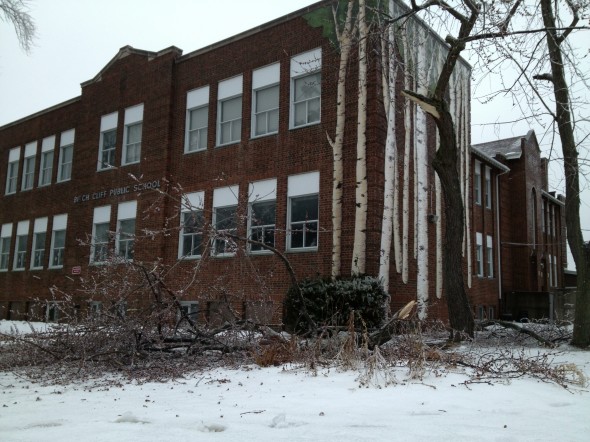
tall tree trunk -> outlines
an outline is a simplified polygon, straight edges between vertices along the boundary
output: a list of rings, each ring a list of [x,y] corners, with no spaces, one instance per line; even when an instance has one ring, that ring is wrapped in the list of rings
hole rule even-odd
[[[385,145],[384,166],[384,185],[383,208],[379,273],[379,277],[382,282],[385,291],[389,293],[391,250],[392,241],[397,233],[397,239],[394,243],[394,249],[396,253],[396,266],[398,262],[397,257],[399,253],[399,224],[397,224],[396,195],[396,183],[397,155],[395,115],[396,101],[396,91],[395,91],[397,67],[395,52],[394,26],[390,25],[387,33],[387,37],[382,39],[382,68],[384,99],[384,108],[387,119],[387,129]],[[393,10],[393,0],[390,0],[389,11]]]
[[[565,39],[557,34],[555,19],[551,0],[541,0],[541,7],[546,33],[547,44],[551,63],[553,87],[556,105],[556,119],[563,151],[566,188],[566,198],[565,213],[568,241],[577,270],[577,288],[575,306],[574,328],[572,344],[581,347],[590,346],[590,253],[589,246],[585,246],[580,223],[580,196],[578,153],[576,146],[569,100],[569,88],[566,80],[561,49],[561,44]]]
[[[331,275],[333,279],[341,275],[341,244],[342,222],[343,174],[343,144],[345,128],[346,104],[346,83],[347,69],[351,48],[353,23],[352,16],[354,0],[349,0],[348,3],[346,19],[342,31],[338,34],[338,38],[340,53],[340,60],[338,77],[336,114],[337,114],[335,134],[334,140],[328,139],[333,151],[333,183],[332,206],[332,231],[333,235],[332,246],[332,264]],[[334,8],[334,23],[336,30],[339,27],[336,6]]]
[[[366,135],[367,113],[367,52],[368,28],[365,13],[365,0],[359,0],[358,22],[359,26],[359,50],[358,107],[356,177],[356,199],[354,239],[351,274],[364,274],[366,270],[366,238],[368,195],[366,160]]]

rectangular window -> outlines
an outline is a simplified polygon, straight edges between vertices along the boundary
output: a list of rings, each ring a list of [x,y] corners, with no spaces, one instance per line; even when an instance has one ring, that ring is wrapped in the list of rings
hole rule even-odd
[[[140,162],[141,152],[142,126],[144,105],[142,104],[125,109],[124,134],[123,159],[122,164],[124,165],[136,163]]]
[[[10,249],[11,245],[12,231],[13,227],[12,223],[8,223],[2,225],[0,233],[0,271],[7,271],[9,267]]]
[[[46,318],[45,318],[47,322],[58,322],[60,316],[60,312],[59,303],[54,301],[52,302],[47,302],[46,309]]]
[[[489,235],[487,235],[486,240],[486,249],[487,271],[487,275],[489,278],[493,278],[494,274],[494,266],[493,243],[493,237]]]
[[[481,205],[482,200],[481,177],[481,164],[480,162],[476,160],[475,162],[474,181],[474,193],[475,203],[479,205]]]
[[[17,230],[15,248],[15,253],[13,265],[13,270],[24,270],[26,266],[27,252],[28,243],[29,227],[29,221],[20,221],[17,226]]]
[[[263,244],[248,244],[250,252],[261,252],[268,251],[261,245],[266,244],[272,247],[275,247],[276,192],[276,179],[260,181],[250,183],[249,190],[249,239]]]
[[[137,206],[137,201],[129,201],[127,202],[119,203],[118,210],[117,236],[116,251],[119,256],[126,260],[133,260],[134,256],[135,229],[135,225]]]
[[[64,263],[65,242],[66,236],[67,218],[67,214],[53,216],[53,230],[51,242],[51,249],[49,265],[50,268],[62,268]]]
[[[213,241],[212,255],[217,256],[231,256],[235,254],[236,245],[233,239],[224,235],[231,234],[235,235],[237,231],[237,215],[239,187],[235,185],[227,187],[215,189],[213,197],[213,224],[215,231],[215,235]]]
[[[42,142],[41,157],[39,179],[38,183],[39,187],[50,185],[52,181],[53,168],[54,154],[55,140],[55,136],[45,137]]]
[[[278,132],[279,106],[279,94],[280,64],[276,63],[271,65],[258,69],[253,72],[253,79],[252,108],[253,112],[252,123],[252,133],[254,137],[262,136]]]
[[[44,267],[45,257],[45,249],[47,225],[48,219],[47,217],[35,219],[33,233],[32,256],[31,269],[41,269]]]
[[[62,182],[71,180],[73,156],[74,142],[75,130],[72,129],[61,133],[60,140],[60,146],[58,168],[57,182]]]
[[[298,55],[292,58],[290,68],[291,74],[291,128],[319,123],[321,114],[321,73],[322,55],[321,48],[320,48]]]
[[[319,172],[312,172],[288,177],[288,223],[287,250],[317,249],[318,243],[319,215]]]
[[[198,302],[194,301],[179,301],[180,309],[177,316],[177,321],[181,322],[187,316],[191,321],[196,322],[198,314]]]
[[[481,233],[476,233],[476,268],[477,276],[482,277],[483,277],[483,238]]]
[[[207,149],[208,125],[208,120],[209,86],[205,86],[191,91],[187,92],[187,108],[186,125],[185,148],[185,153],[193,152]]]
[[[200,257],[203,253],[205,245],[204,238],[204,217],[203,213],[204,203],[204,192],[195,192],[184,195],[181,210],[181,222],[179,252],[179,259],[186,258],[193,258]]]
[[[12,194],[16,193],[17,189],[18,175],[19,169],[20,151],[21,147],[17,147],[9,150],[9,155],[7,171],[7,178],[6,185],[5,194]]]
[[[492,205],[492,198],[491,177],[491,170],[489,167],[485,167],[485,186],[484,190],[485,196],[485,207],[489,209],[491,209]]]
[[[241,136],[242,108],[242,97],[243,77],[240,75],[220,82],[218,89],[218,116],[217,145],[222,145],[240,142]]]
[[[105,170],[115,166],[116,140],[118,116],[118,112],[114,112],[110,114],[102,116],[101,121],[98,164],[97,170]]]
[[[33,188],[34,183],[35,167],[35,163],[37,151],[37,142],[33,142],[26,145],[25,150],[25,155],[23,169],[23,175],[21,187],[21,190],[29,190]]]
[[[108,259],[110,219],[111,205],[94,208],[93,225],[90,262],[93,263],[99,263],[104,262]]]
[[[542,202],[542,214],[541,218],[542,232],[545,233],[546,231],[546,203],[544,199]]]

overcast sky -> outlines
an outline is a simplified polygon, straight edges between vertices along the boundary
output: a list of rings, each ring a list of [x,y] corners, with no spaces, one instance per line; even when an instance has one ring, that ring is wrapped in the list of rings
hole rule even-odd
[[[140,49],[157,51],[173,45],[183,50],[185,54],[264,23],[314,3],[313,0],[32,0],[30,12],[37,25],[37,37],[34,48],[28,55],[20,49],[12,26],[0,20],[0,126],[80,95],[80,83],[93,78],[117,53],[120,48],[127,45]],[[472,143],[476,143],[525,134],[530,127],[525,123],[482,128],[481,124],[504,120],[512,105],[510,101],[493,105],[482,105],[472,100]],[[590,229],[590,192],[586,191],[583,197],[583,229]],[[550,179],[557,190],[563,192],[559,178],[560,168],[554,167]],[[590,240],[590,230],[585,230],[585,236]],[[532,127],[539,135],[541,128]],[[474,94],[483,93],[479,88]]]

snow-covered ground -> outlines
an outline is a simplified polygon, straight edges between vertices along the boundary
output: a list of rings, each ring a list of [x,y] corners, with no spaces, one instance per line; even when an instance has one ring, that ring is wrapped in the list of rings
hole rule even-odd
[[[408,370],[401,367],[396,374],[399,384],[385,388],[359,388],[358,372],[320,369],[315,376],[305,369],[292,366],[265,368],[245,366],[238,370],[222,369],[194,373],[182,379],[165,383],[127,384],[123,386],[89,390],[82,385],[46,386],[34,384],[11,373],[0,373],[0,442],[53,440],[68,441],[244,441],[374,441],[378,440],[417,441],[587,441],[590,433],[590,394],[586,388],[574,387],[567,388],[526,378],[503,384],[462,384],[468,378],[459,371],[439,376],[428,374],[422,382],[403,382]],[[590,353],[567,348],[558,361],[574,363],[590,378]],[[6,321],[0,321],[0,329],[7,330]]]

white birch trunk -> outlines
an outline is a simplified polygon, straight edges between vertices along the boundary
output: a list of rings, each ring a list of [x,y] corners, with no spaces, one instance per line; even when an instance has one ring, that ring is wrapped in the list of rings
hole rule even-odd
[[[335,136],[333,142],[328,135],[328,138],[333,150],[333,183],[332,206],[332,231],[333,235],[332,244],[332,266],[331,273],[332,279],[341,275],[341,244],[342,222],[343,176],[343,144],[345,128],[346,88],[346,71],[350,54],[351,47],[352,19],[352,11],[354,0],[349,0],[346,19],[343,30],[338,36],[340,51],[340,59],[337,90],[337,113]],[[334,23],[337,30],[338,26],[336,11],[334,12]]]
[[[409,280],[409,207],[410,189],[409,185],[410,177],[411,134],[412,112],[413,106],[409,100],[405,100],[404,113],[404,127],[405,135],[404,158],[404,165],[402,212],[403,233],[402,234],[402,280],[405,285]],[[413,86],[411,68],[412,70],[412,57],[410,47],[409,30],[405,30],[402,34],[402,42],[404,50],[404,89],[412,90]]]
[[[415,162],[416,220],[415,236],[416,240],[417,275],[417,310],[419,319],[424,320],[427,316],[427,312],[429,293],[429,259],[428,226],[429,203],[428,194],[429,187],[428,180],[428,172],[427,117],[422,107],[418,106],[416,110],[415,129]],[[425,35],[419,31],[420,41],[417,46],[417,58],[416,62],[418,83],[417,92],[423,95],[428,94],[428,83],[432,66],[432,54],[428,54],[425,48]]]
[[[367,221],[368,191],[366,165],[366,135],[367,113],[367,47],[368,29],[365,14],[365,0],[359,0],[358,22],[359,24],[359,64],[358,97],[357,142],[356,177],[356,201],[354,242],[351,271],[352,274],[364,274],[366,271],[366,231]]]
[[[395,61],[394,32],[393,26],[390,25],[387,36],[382,47],[384,87],[384,105],[387,118],[387,132],[385,145],[384,184],[384,205],[383,209],[379,273],[379,277],[382,282],[385,291],[389,292],[391,247],[393,234],[395,234],[394,221],[396,217],[394,200],[397,160],[396,154],[395,99],[396,66]],[[393,9],[391,0],[389,11]]]

